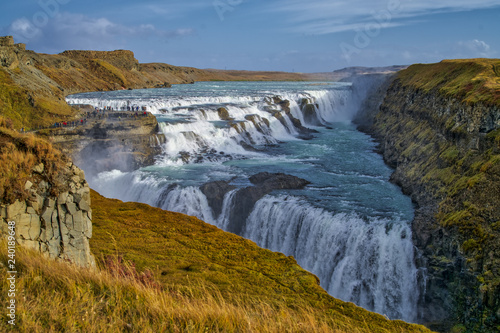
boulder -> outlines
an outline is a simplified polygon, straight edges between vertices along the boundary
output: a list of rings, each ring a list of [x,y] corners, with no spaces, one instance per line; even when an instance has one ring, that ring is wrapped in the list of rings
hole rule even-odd
[[[253,209],[256,202],[266,195],[275,190],[286,189],[302,189],[311,182],[298,177],[281,173],[273,173],[264,172],[251,176],[249,180],[255,185],[238,190],[233,200],[233,208],[229,217],[228,231],[232,232],[236,234],[240,234],[244,228],[246,220]]]
[[[70,215],[74,215],[77,211],[77,207],[75,203],[71,202],[67,202],[65,205],[67,210]]]
[[[67,199],[69,194],[68,192],[64,192],[60,194],[57,199],[57,203],[58,205],[62,205],[66,203],[67,201]]]
[[[30,224],[29,235],[31,240],[38,240],[39,237],[41,233],[41,223],[39,215],[33,214],[31,215],[30,216]]]
[[[301,178],[289,175],[282,173],[274,173],[262,172],[257,174],[250,177],[249,179],[252,184],[260,186],[264,186],[269,187],[273,189],[300,189],[309,184],[310,182]]]
[[[81,234],[84,230],[86,227],[86,222],[84,227],[84,220],[82,211],[77,211],[73,216],[73,229],[76,231]]]
[[[87,212],[91,210],[90,206],[88,202],[82,198],[81,199],[77,201],[79,209]]]
[[[31,216],[30,214],[22,213],[16,220],[16,235],[21,238],[27,240],[31,239],[30,234],[31,220]]]
[[[316,106],[313,104],[306,104],[302,109],[304,120],[306,124],[315,125],[321,125],[321,123],[318,117],[316,110]]]
[[[217,218],[221,214],[225,195],[230,191],[237,187],[233,185],[230,185],[228,181],[215,181],[213,182],[207,183],[201,186],[200,189],[201,191],[207,198],[208,203],[212,210],[214,217]]]
[[[39,164],[34,167],[33,168],[33,172],[40,174],[42,174],[44,170],[44,165],[45,164],[41,163]]]
[[[47,242],[48,246],[49,256],[52,258],[58,258],[61,252],[61,245],[60,240],[51,240]]]
[[[234,119],[232,118],[231,118],[227,109],[223,107],[221,107],[217,109],[218,114],[220,119],[228,121]]]

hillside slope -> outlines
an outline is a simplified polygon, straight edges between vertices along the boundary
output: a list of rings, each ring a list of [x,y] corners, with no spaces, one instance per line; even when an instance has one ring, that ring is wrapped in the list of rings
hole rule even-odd
[[[303,311],[310,316],[311,323],[302,322],[302,327],[278,327],[270,324],[270,331],[311,331],[315,327],[320,331],[357,332],[412,332],[427,331],[421,326],[408,324],[400,321],[390,321],[380,315],[369,312],[352,304],[337,300],[327,294],[319,285],[318,278],[299,267],[294,258],[260,248],[254,243],[241,237],[223,231],[196,218],[166,211],[143,204],[135,203],[124,203],[118,200],[107,199],[93,191],[92,198],[94,206],[94,235],[91,241],[91,247],[96,256],[101,258],[107,255],[117,253],[125,258],[134,262],[139,271],[146,269],[152,270],[160,284],[171,290],[189,290],[195,297],[203,292],[206,287],[222,297],[226,303],[237,307],[251,304],[257,308],[253,315],[259,317],[267,317],[266,313],[259,313],[263,304],[272,311],[279,311],[281,318],[287,318],[297,312],[299,322]],[[243,331],[259,331],[258,329],[247,327]],[[278,326],[282,319],[276,318]]]
[[[421,260],[419,264],[427,269],[428,275],[425,285],[425,294],[420,303],[424,318],[428,323],[448,321],[449,325],[462,324],[470,330],[492,332],[500,329],[500,92],[500,60],[490,59],[474,59],[470,60],[451,60],[429,65],[414,65],[399,73],[390,86],[369,130],[379,139],[385,160],[396,169],[391,179],[401,186],[418,206],[413,226],[414,242],[420,251]],[[447,325],[434,327],[445,329]]]

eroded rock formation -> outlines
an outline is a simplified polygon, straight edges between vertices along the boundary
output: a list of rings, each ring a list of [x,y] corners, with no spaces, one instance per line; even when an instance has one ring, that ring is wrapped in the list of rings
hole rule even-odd
[[[9,235],[8,222],[15,221],[15,236],[19,245],[35,250],[52,258],[68,261],[80,266],[95,267],[95,260],[90,251],[89,240],[92,236],[92,214],[90,194],[90,189],[86,181],[83,171],[76,166],[69,162],[63,172],[62,177],[66,183],[68,190],[56,195],[51,193],[52,185],[43,180],[39,181],[36,176],[26,182],[25,189],[30,195],[25,201],[16,200],[13,204],[0,206],[1,224],[1,234]],[[42,163],[33,168],[33,174],[44,174],[44,167]]]

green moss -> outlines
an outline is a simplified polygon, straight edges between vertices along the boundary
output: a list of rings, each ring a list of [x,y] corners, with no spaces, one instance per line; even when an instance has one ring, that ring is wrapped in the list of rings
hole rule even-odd
[[[450,164],[452,164],[456,162],[459,156],[459,150],[454,147],[450,147],[450,148],[443,152],[440,156],[441,158],[445,160]]]
[[[462,224],[465,220],[469,219],[473,216],[471,212],[467,210],[460,210],[462,211],[457,211],[450,214],[448,214],[448,216],[444,218],[444,226],[449,226],[458,225]]]
[[[478,247],[478,243],[477,241],[473,239],[469,239],[463,243],[462,247],[464,251],[468,252],[472,250],[477,248]]]
[[[436,64],[424,64],[412,65],[407,69],[399,72],[398,77],[404,85],[407,85],[426,92],[433,91],[438,91],[444,95],[459,98],[467,103],[483,103],[487,105],[500,105],[500,79],[496,73],[500,65],[500,60],[496,59],[466,59],[464,60],[445,60]]]
[[[482,173],[481,173],[472,177],[471,176],[467,182],[467,187],[470,189],[474,188],[478,183],[481,183],[486,181],[486,176]]]
[[[425,174],[424,179],[425,181],[434,182],[432,183],[438,182],[438,186],[447,185],[448,185],[452,184],[456,182],[458,177],[459,177],[455,172],[454,168],[450,167],[446,168],[434,168]]]
[[[450,333],[463,333],[467,332],[467,328],[463,325],[456,325],[451,329]]]

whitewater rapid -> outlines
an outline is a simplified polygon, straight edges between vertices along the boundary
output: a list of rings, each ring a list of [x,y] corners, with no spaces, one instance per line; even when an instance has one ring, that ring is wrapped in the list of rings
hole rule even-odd
[[[262,171],[283,172],[307,179],[312,184],[301,191],[276,191],[258,200],[247,219],[240,235],[254,241],[260,246],[294,256],[300,265],[318,276],[322,287],[334,296],[396,319],[416,321],[419,292],[410,224],[413,217],[413,208],[410,200],[388,181],[391,170],[386,167],[380,157],[373,152],[374,144],[369,137],[360,133],[350,124],[361,102],[353,99],[351,86],[342,85],[313,88],[304,84],[226,83],[205,83],[197,87],[177,88],[173,91],[143,90],[123,92],[84,94],[69,97],[67,102],[120,109],[132,106],[147,107],[159,119],[161,132],[166,137],[162,155],[158,156],[156,165],[131,172],[112,170],[104,172],[89,180],[91,186],[103,195],[127,201],[144,202],[164,209],[192,215],[228,231],[237,190],[251,185],[247,177]],[[217,217],[200,188],[204,183],[221,180],[228,182],[235,187],[224,195],[221,212]],[[318,132],[303,141],[304,130],[296,126],[297,122]],[[314,124],[307,122],[314,118]]]

